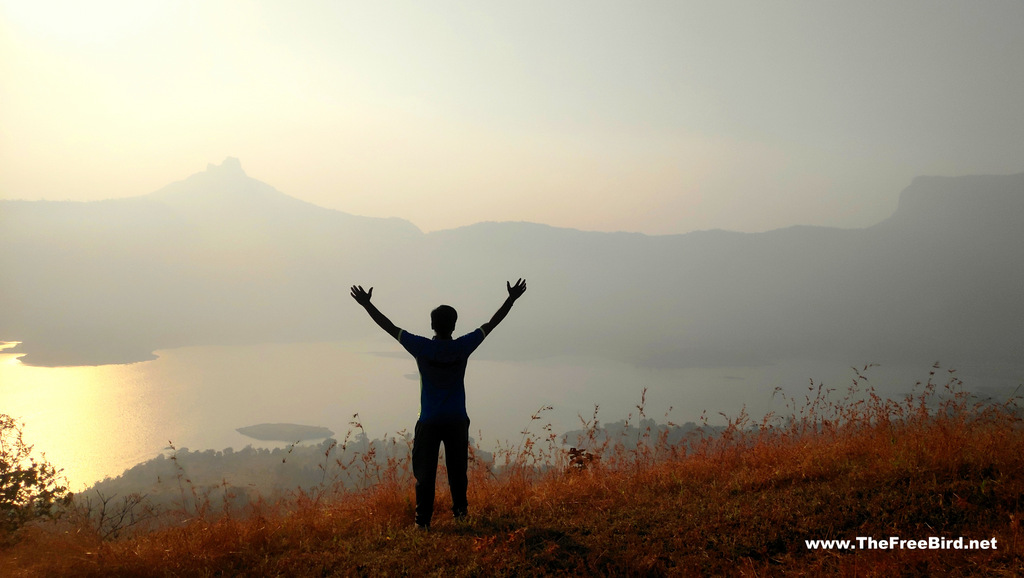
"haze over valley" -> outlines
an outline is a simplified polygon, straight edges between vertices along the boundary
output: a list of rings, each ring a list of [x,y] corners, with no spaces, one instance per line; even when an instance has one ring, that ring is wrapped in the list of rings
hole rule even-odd
[[[591,355],[657,368],[760,365],[789,357],[823,358],[847,363],[943,360],[947,363],[1016,361],[1024,344],[1024,303],[1019,298],[1024,272],[1016,263],[1024,249],[1024,175],[916,178],[899,196],[898,210],[889,218],[863,230],[800,226],[754,234],[715,230],[663,236],[590,232],[522,222],[489,222],[425,234],[405,220],[360,217],[300,201],[246,175],[237,159],[231,159],[144,196],[96,202],[0,201],[0,262],[6,306],[0,315],[0,337],[21,342],[22,363],[46,366],[94,365],[152,360],[154,350],[188,346],[376,339],[376,329],[346,294],[352,283],[375,287],[374,300],[401,328],[429,334],[427,311],[444,302],[460,311],[459,329],[467,332],[487,319],[502,299],[505,279],[523,276],[531,281],[529,299],[477,355],[495,359],[535,359],[559,355]]]

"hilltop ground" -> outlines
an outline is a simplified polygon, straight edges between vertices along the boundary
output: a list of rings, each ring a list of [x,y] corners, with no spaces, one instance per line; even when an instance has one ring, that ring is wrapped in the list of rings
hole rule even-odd
[[[948,383],[919,385],[916,396],[897,402],[880,399],[859,375],[843,401],[831,401],[832,392],[812,383],[805,400],[789,400],[791,415],[754,421],[738,415],[723,432],[672,446],[659,439],[659,428],[640,430],[636,437],[603,441],[595,418],[573,452],[563,452],[548,427],[524,435],[522,444],[496,456],[496,462],[475,461],[471,471],[469,521],[453,523],[445,496],[440,496],[430,532],[412,529],[413,491],[406,460],[392,462],[381,482],[357,492],[327,488],[246,506],[243,511],[217,511],[215,492],[206,502],[146,520],[148,525],[106,524],[82,511],[23,529],[0,553],[0,574],[7,576],[182,576],[225,575],[282,576],[382,575],[509,576],[545,574],[580,575],[1018,575],[1024,572],[1024,535],[1020,532],[1024,493],[1024,422],[1015,401],[983,403],[971,398],[951,371]],[[849,547],[809,548],[808,540],[850,540]]]

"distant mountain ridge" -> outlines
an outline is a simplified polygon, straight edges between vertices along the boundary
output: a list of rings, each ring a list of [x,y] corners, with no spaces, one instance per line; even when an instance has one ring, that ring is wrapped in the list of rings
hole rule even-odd
[[[344,219],[347,226],[354,227],[373,226],[390,227],[396,232],[403,231],[408,235],[422,232],[407,219],[363,217],[321,207],[284,194],[271,186],[248,176],[243,170],[238,158],[228,157],[219,165],[210,164],[205,171],[168,185],[152,193],[136,198],[157,202],[192,220],[221,219],[230,214],[237,218],[259,218],[263,224],[269,224],[276,220],[285,222],[299,218],[309,219],[324,218]]]
[[[914,216],[929,217],[937,216],[958,217],[965,215],[978,215],[990,217],[1000,214],[1005,214],[1007,209],[1024,210],[1024,172],[1012,175],[976,175],[957,177],[921,176],[914,179],[909,187],[900,194],[898,206],[893,218],[902,218]]]
[[[300,201],[246,175],[235,158],[141,197],[84,203],[0,201],[0,291],[6,302],[0,313],[0,339],[22,341],[26,364],[51,365],[122,363],[152,358],[153,350],[189,345],[319,341],[377,337],[377,330],[347,295],[350,284],[374,285],[374,300],[401,327],[428,334],[427,311],[443,301],[459,308],[461,330],[485,321],[504,298],[504,280],[524,275],[531,287],[514,314],[477,354],[530,358],[561,354],[598,355],[654,366],[758,364],[789,356],[825,356],[859,362],[892,359],[1017,359],[1024,346],[1024,304],[1019,297],[1024,275],[1017,262],[1024,251],[1024,175],[916,178],[903,193],[893,216],[864,230],[801,226],[754,234],[712,231],[660,236],[588,232],[529,223],[483,223],[425,234],[408,221],[355,216]]]

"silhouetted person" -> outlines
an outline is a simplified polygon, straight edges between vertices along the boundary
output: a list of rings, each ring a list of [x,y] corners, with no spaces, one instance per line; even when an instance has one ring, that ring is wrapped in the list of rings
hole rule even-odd
[[[395,338],[416,360],[421,378],[419,417],[415,427],[412,456],[413,472],[416,479],[416,526],[428,529],[433,513],[436,474],[440,445],[444,444],[449,482],[453,505],[453,514],[458,520],[467,514],[469,419],[466,409],[464,377],[469,356],[507,315],[515,301],[526,291],[526,281],[520,278],[514,286],[507,282],[508,297],[492,318],[477,329],[456,339],[452,339],[457,319],[456,309],[443,304],[431,312],[431,327],[435,333],[432,340],[410,333],[397,327],[371,303],[372,287],[367,292],[360,286],[352,286],[351,295],[383,330]]]

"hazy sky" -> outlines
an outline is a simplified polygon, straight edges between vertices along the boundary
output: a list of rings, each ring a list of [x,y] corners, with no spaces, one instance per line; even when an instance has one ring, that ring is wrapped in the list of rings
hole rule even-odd
[[[749,2],[619,2],[552,0],[541,2],[196,2],[0,0],[0,198],[87,200],[145,194],[235,155],[249,175],[303,200],[361,215],[406,217],[427,232],[487,220],[524,220],[584,229],[675,233],[707,228],[758,231],[796,224],[865,227],[892,213],[900,190],[915,176],[1024,172],[1024,2],[1013,1]]]

